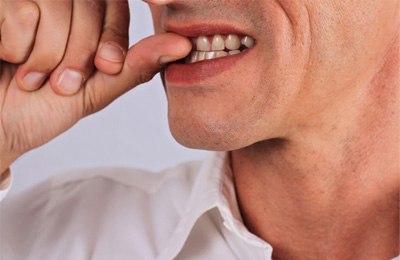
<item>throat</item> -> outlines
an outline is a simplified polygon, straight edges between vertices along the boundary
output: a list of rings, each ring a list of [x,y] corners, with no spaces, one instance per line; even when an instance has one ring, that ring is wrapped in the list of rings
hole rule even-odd
[[[382,171],[361,172],[359,167],[347,168],[329,158],[332,154],[325,157],[322,150],[301,149],[287,141],[276,139],[231,153],[232,165],[240,210],[246,226],[254,233],[272,245],[275,253],[274,259],[309,259],[333,259],[358,259],[374,259],[370,255],[376,255],[378,259],[390,259],[398,254],[399,228],[399,199],[398,172],[392,171],[382,175]]]

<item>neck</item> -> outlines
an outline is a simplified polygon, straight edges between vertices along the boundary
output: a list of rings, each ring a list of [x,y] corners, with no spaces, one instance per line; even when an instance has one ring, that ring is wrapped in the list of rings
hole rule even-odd
[[[238,198],[244,222],[251,231],[274,246],[274,259],[389,259],[399,254],[399,158],[400,152],[399,101],[398,68],[398,50],[388,54],[385,63],[367,87],[355,88],[355,92],[344,97],[321,116],[312,121],[313,128],[297,129],[296,134],[283,138],[264,141],[231,153],[233,169]]]

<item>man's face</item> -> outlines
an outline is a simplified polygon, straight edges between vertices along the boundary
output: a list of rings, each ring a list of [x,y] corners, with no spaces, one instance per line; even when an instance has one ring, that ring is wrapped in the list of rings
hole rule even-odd
[[[398,28],[398,0],[365,0],[361,1],[321,0],[171,0],[162,6],[152,6],[152,10],[156,32],[170,31],[195,39],[200,36],[209,36],[210,43],[217,33],[224,39],[229,33],[240,37],[249,36],[255,39],[255,45],[238,55],[188,64],[171,64],[164,73],[165,83],[169,106],[169,121],[171,130],[175,138],[184,145],[189,147],[214,150],[235,150],[265,140],[293,135],[314,127],[319,129],[318,120],[328,115],[330,109],[336,109],[334,104],[339,104],[359,85],[367,82],[369,75],[375,70],[395,32]]]

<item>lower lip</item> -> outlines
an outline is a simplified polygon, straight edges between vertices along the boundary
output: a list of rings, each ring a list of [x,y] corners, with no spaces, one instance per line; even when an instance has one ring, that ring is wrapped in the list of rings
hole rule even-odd
[[[165,78],[167,83],[170,84],[184,86],[189,86],[200,82],[216,76],[230,69],[240,60],[248,54],[251,50],[247,50],[242,53],[217,59],[207,60],[191,64],[173,63],[168,66],[165,71]]]

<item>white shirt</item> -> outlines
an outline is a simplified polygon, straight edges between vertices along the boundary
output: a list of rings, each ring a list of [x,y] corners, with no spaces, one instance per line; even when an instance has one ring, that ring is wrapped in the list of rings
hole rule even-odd
[[[88,259],[206,259],[270,259],[272,251],[271,246],[247,231],[242,223],[237,205],[230,173],[225,171],[225,155],[219,152],[204,163],[191,163],[157,174],[137,170],[116,168],[103,168],[87,170],[77,173],[68,173],[54,177],[43,183],[13,198],[7,198],[1,203],[0,222],[0,260],[37,259],[69,259],[73,260]]]
[[[123,168],[101,168],[82,171],[78,173],[68,173],[54,177],[13,198],[6,198],[0,206],[0,260],[58,259],[69,260],[93,259],[97,260],[152,259],[168,260],[173,259],[205,259],[209,260],[250,259],[271,259],[272,247],[267,243],[249,232],[243,224],[237,204],[231,173],[223,153],[217,153],[204,163],[188,163],[161,173],[153,173]]]

